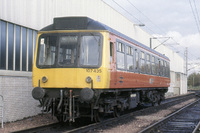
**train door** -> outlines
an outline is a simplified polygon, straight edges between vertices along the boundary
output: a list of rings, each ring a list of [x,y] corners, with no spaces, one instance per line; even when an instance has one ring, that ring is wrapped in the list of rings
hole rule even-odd
[[[110,45],[109,43],[110,47],[110,62],[109,60],[110,64],[110,69],[111,77],[110,75],[111,79],[110,84],[111,88],[114,88],[115,84],[116,86],[117,80],[117,76],[116,67],[116,63],[115,48],[115,44],[116,42],[115,41],[116,39],[114,35],[110,34],[110,43],[109,41]]]

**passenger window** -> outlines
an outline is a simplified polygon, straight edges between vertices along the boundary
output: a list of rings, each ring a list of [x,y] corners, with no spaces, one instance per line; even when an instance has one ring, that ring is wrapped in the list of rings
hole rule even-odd
[[[152,56],[152,64],[151,62],[152,66],[152,74],[156,75],[156,67],[155,58],[156,57]]]
[[[120,69],[125,69],[125,57],[124,48],[124,44],[120,42],[118,42],[117,45],[117,68]]]
[[[140,69],[142,73],[145,73],[145,65],[146,67],[145,62],[145,53],[143,52],[141,52],[141,68]]]
[[[164,73],[163,72],[164,68],[164,64],[162,59],[160,62],[160,75],[161,77]]]
[[[133,71],[133,51],[132,47],[128,46],[127,47],[127,70],[132,71]]]
[[[151,55],[147,54],[147,73],[150,74],[151,74],[151,69],[150,56]]]
[[[139,68],[139,53],[137,51],[135,55],[136,57],[135,56],[136,62],[136,68],[134,69],[138,70]]]

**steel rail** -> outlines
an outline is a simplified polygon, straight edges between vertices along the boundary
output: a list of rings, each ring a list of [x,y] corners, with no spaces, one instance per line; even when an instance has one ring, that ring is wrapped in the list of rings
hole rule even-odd
[[[200,120],[199,122],[196,126],[193,132],[191,133],[197,133],[197,129],[198,131],[200,128]]]
[[[187,108],[191,106],[200,101],[200,99],[197,100],[183,107],[177,111],[168,116],[163,119],[162,119],[159,121],[151,125],[144,129],[137,133],[150,133],[154,131],[154,127],[155,128],[160,125],[161,125],[173,117]]]
[[[74,129],[69,131],[63,132],[64,133],[80,133],[85,132],[96,129],[100,127],[104,127],[106,125],[112,124],[114,122],[121,121],[119,120],[126,119],[132,116],[136,113],[146,109],[147,108],[143,109],[133,112],[123,115],[117,118],[111,118],[102,122],[98,123],[91,124],[89,125]],[[161,106],[167,104],[174,103],[172,102],[180,101],[184,99],[186,99],[186,96],[187,96],[188,99],[188,97],[193,96],[195,95],[193,93],[188,95],[183,96],[171,98],[170,97],[170,101],[162,104]],[[176,100],[171,100],[174,99]],[[153,108],[155,107],[150,107]]]
[[[75,133],[86,132],[90,130],[96,129],[100,127],[102,127],[106,125],[111,124],[114,122],[117,122],[123,119],[126,119],[132,116],[134,116],[134,114],[144,110],[148,108],[144,108],[127,114],[125,114],[117,118],[112,118],[105,120],[102,122],[98,123],[94,123],[84,126],[79,127],[74,129],[75,128],[68,130],[70,129],[63,129],[62,133]],[[34,132],[34,133],[41,132],[45,132],[45,130],[47,130],[53,127],[53,128],[55,127],[59,127],[59,123],[55,123],[53,124],[47,125],[39,127],[28,129],[17,131],[14,132],[19,133],[17,132],[21,133],[25,133],[29,132],[27,133]],[[196,95],[193,93],[185,95],[184,96],[174,97],[166,99],[166,101],[161,103],[160,107],[161,106],[165,106],[163,105],[170,104],[176,102],[183,101],[183,99],[188,99]],[[148,107],[151,108],[155,108],[153,107]]]

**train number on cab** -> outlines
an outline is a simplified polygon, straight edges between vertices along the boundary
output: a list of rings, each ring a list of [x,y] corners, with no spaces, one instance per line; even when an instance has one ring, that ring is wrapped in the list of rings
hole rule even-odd
[[[91,73],[102,73],[102,70],[100,69],[86,69],[86,72]]]

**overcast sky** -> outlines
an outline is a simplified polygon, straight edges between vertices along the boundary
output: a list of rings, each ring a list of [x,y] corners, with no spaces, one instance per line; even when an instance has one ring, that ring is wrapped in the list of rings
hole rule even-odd
[[[171,48],[178,52],[182,56],[184,56],[184,51],[187,46],[190,65],[192,61],[192,65],[188,68],[194,67],[196,64],[200,66],[200,29],[198,30],[197,24],[200,28],[200,0],[102,0],[104,1],[132,21],[136,23],[143,23],[146,25],[143,28],[145,31],[154,36],[165,36],[174,38],[165,43],[169,44]],[[200,71],[196,69],[196,72]],[[178,43],[180,45],[175,45]],[[191,70],[194,71],[195,69]],[[192,9],[191,7],[192,4]]]

